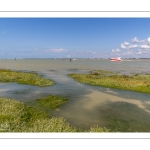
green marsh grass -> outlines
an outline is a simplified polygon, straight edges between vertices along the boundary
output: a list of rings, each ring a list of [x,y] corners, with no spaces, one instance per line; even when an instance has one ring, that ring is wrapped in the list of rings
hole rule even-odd
[[[0,132],[108,132],[109,130],[105,128],[97,127],[99,126],[93,127],[88,130],[79,129],[75,127],[70,125],[64,118],[60,117],[53,117],[45,111],[35,105],[36,106],[29,106],[23,103],[16,100],[11,99],[3,98],[0,97]],[[52,109],[54,109],[53,106]]]
[[[62,105],[63,104],[64,104],[69,100],[66,98],[54,95],[49,95],[51,96],[47,96],[43,98],[41,98],[36,100],[42,107],[51,109],[55,109]]]
[[[0,83],[16,82],[20,84],[26,84],[38,86],[44,87],[45,86],[50,86],[55,84],[55,82],[49,79],[45,78],[41,75],[35,74],[37,73],[28,72],[30,73],[26,72],[14,71],[10,70],[0,69]]]
[[[90,74],[70,74],[69,76],[75,79],[76,81],[95,86],[100,86],[114,88],[126,90],[130,90],[139,92],[148,93],[150,94],[150,75],[124,75],[126,74],[121,75],[114,72],[103,71],[101,70],[99,71],[95,71]]]

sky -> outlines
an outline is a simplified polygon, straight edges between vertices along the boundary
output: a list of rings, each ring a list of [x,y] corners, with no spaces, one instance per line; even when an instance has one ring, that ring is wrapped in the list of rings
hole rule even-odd
[[[0,18],[0,58],[9,58],[11,59],[16,58],[20,59],[25,58],[108,58],[112,57],[131,58],[150,58],[150,18],[86,18],[69,18],[64,18]]]

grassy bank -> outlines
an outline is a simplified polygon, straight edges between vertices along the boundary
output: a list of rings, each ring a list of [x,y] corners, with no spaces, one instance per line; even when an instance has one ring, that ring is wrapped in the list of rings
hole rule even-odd
[[[13,100],[5,98],[0,98],[0,132],[108,132],[108,129],[99,127],[97,126],[92,127],[88,130],[77,129],[77,128],[70,125],[64,118],[58,117],[53,117],[49,114],[44,111],[44,109],[41,109],[40,105],[45,108],[53,109],[54,110],[68,100],[64,98],[56,96],[49,96],[44,98],[42,98],[37,100],[38,105],[32,106],[25,105],[25,104],[16,100]]]
[[[0,70],[0,83],[15,82],[16,82],[20,84],[28,84],[38,86],[42,86],[40,87],[54,85],[55,83],[55,82],[49,79],[45,78],[42,77],[42,76],[35,73],[29,72],[31,73],[16,71],[1,69]]]
[[[101,71],[95,71],[90,73],[92,74],[70,74],[69,76],[75,79],[76,81],[95,86],[100,86],[114,88],[120,89],[129,90],[146,93],[149,93],[150,95],[150,75],[121,75],[117,74],[117,73],[100,70]]]

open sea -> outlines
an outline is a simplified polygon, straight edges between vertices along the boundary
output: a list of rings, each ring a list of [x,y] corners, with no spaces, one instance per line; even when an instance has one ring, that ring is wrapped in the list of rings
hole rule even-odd
[[[70,124],[79,128],[88,129],[93,126],[99,125],[99,126],[108,128],[115,132],[115,131],[126,132],[150,132],[150,94],[146,94],[142,93],[125,90],[114,89],[88,85],[77,82],[73,79],[67,76],[68,74],[75,73],[88,73],[94,70],[99,70],[116,71],[122,74],[134,74],[138,73],[145,74],[150,73],[150,59],[126,59],[121,62],[112,62],[107,59],[75,59],[70,62],[69,59],[64,60],[60,59],[32,59],[4,60],[0,59],[0,68],[7,69],[17,70],[22,71],[34,71],[47,77],[55,81],[57,83],[53,86],[45,87],[40,87],[27,85],[23,85],[15,83],[0,83],[0,97],[4,97],[18,100],[22,102],[28,102],[51,94],[56,95],[64,96],[69,98],[69,102],[63,105],[53,113],[53,116],[62,117],[66,119]]]

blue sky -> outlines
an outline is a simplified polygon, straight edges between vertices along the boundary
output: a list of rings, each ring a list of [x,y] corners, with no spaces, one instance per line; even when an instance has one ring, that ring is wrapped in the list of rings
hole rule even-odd
[[[150,18],[0,18],[0,58],[71,58],[98,58],[121,57],[123,58],[134,57],[138,58],[143,57],[150,57]]]

